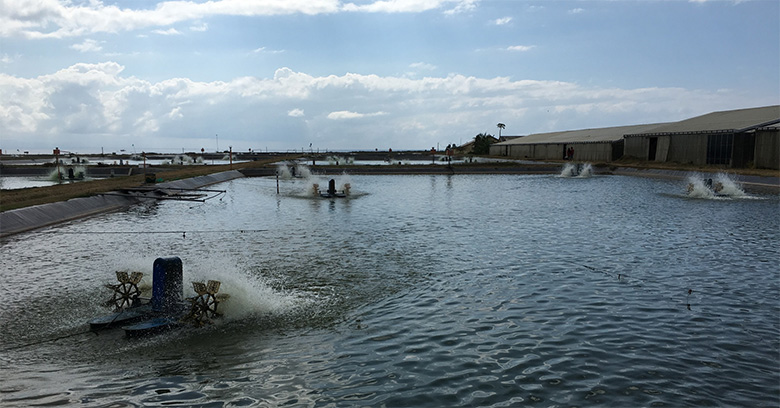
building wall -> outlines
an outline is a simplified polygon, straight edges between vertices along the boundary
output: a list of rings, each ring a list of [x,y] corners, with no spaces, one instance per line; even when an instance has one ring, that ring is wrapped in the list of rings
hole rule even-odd
[[[724,165],[730,167],[747,167],[751,161],[755,160],[756,168],[760,165],[769,168],[777,168],[778,153],[777,130],[767,129],[767,135],[759,136],[757,131],[755,138],[752,134],[734,134],[725,132],[694,134],[676,134],[656,136],[642,136],[625,138],[625,144],[624,151],[625,155],[643,160],[698,165]],[[729,139],[729,144],[722,148],[729,149],[717,151],[720,142]],[[764,154],[759,159],[758,154]],[[770,135],[774,131],[774,136]]]
[[[773,129],[760,129],[755,132],[755,144],[754,167],[780,170],[780,129],[775,128]]]
[[[651,156],[654,156],[653,161],[664,162],[676,162],[680,163],[702,165],[706,164],[707,140],[707,134],[698,135],[682,134],[676,135],[653,136],[643,136],[629,137],[625,138],[624,151],[624,156],[635,158],[642,160],[650,160]],[[651,152],[651,147],[655,147],[655,152]]]
[[[613,143],[606,142],[604,143],[595,143],[575,144],[571,145],[574,149],[574,160],[582,161],[609,162],[622,156],[622,152],[617,157],[613,157]]]
[[[638,159],[643,160],[648,160],[649,144],[649,137],[640,136],[638,137],[626,137],[624,145],[624,156]]]
[[[507,145],[498,145],[494,144],[489,147],[489,155],[494,156],[508,156],[508,152],[509,146]]]
[[[505,156],[520,159],[559,160],[564,159],[564,151],[570,147],[574,147],[574,160],[581,161],[600,161],[607,162],[612,161],[615,155],[612,143],[604,142],[606,143],[585,143],[579,144],[575,143],[563,144],[559,143],[547,144],[522,144],[498,146],[494,145],[490,147],[490,155]]]
[[[701,165],[706,165],[707,144],[708,134],[676,134],[670,136],[669,150],[666,161],[686,164]]]

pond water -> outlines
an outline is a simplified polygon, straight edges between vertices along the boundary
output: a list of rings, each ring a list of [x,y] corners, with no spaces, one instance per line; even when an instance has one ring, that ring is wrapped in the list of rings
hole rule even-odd
[[[38,177],[34,176],[16,176],[12,177],[0,176],[0,190],[10,190],[27,188],[32,187],[43,187],[58,184],[58,181],[47,176],[46,177],[42,176]]]
[[[341,176],[336,183],[352,185],[349,199],[323,199],[311,195],[312,179],[281,180],[269,178],[241,178],[212,187],[228,191],[222,198],[200,203],[169,201],[143,205],[4,239],[0,244],[0,325],[0,405],[169,406],[377,406],[400,407],[488,406],[777,406],[780,401],[780,236],[780,198],[776,195],[688,196],[685,182],[612,176],[572,178],[512,175]],[[126,339],[120,329],[89,333],[86,321],[109,312],[104,304],[116,270],[144,271],[144,288],[149,286],[155,257],[178,256],[183,260],[185,281],[217,278],[230,298],[219,305],[226,316],[206,328],[186,328],[143,339]]]

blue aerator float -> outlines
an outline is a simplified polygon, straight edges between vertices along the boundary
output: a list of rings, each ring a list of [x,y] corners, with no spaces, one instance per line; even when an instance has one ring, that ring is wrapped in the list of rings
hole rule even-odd
[[[115,313],[90,320],[90,328],[94,331],[110,328],[121,327],[129,337],[147,335],[187,324],[199,327],[211,323],[213,318],[221,316],[216,307],[227,295],[217,295],[221,284],[219,281],[210,280],[205,284],[201,282],[192,282],[196,295],[183,301],[182,262],[179,257],[165,257],[154,260],[152,299],[145,299],[140,297],[141,292],[138,285],[144,275],[140,272],[116,272],[119,284],[105,285],[113,291],[113,297],[105,304],[115,307]]]

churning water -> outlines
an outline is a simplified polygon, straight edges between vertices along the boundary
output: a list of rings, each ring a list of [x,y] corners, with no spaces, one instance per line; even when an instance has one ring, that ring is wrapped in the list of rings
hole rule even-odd
[[[281,180],[277,196],[275,178],[238,179],[215,187],[229,191],[223,199],[197,203],[165,201],[11,237],[1,242],[0,275],[0,405],[169,406],[523,406],[777,406],[780,401],[780,271],[780,201],[777,196],[690,197],[685,182],[612,176],[565,178],[554,176],[439,175],[433,176],[350,176],[353,195],[346,199],[322,199],[311,195],[311,178]],[[102,306],[116,270],[142,270],[148,287],[154,258],[174,255],[183,258],[185,280],[219,279],[230,297],[223,305],[226,318],[205,329],[188,328],[145,339],[126,339],[120,331],[87,332],[87,320],[109,312]]]

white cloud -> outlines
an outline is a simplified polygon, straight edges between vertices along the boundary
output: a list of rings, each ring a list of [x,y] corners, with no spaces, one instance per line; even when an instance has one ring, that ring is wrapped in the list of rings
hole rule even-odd
[[[384,112],[378,112],[370,113],[366,114],[362,113],[347,111],[335,111],[337,112],[332,112],[327,115],[327,119],[335,120],[356,119],[369,117],[382,116],[388,114]]]
[[[153,30],[152,31],[153,33],[161,35],[182,35],[179,31],[174,28],[170,28],[166,30],[159,29]]]
[[[70,48],[78,51],[83,53],[90,52],[97,52],[102,50],[102,47],[98,41],[90,39],[85,39],[82,43],[78,44],[74,44],[70,46]]]
[[[417,62],[409,65],[410,68],[414,69],[430,71],[433,71],[437,69],[437,66],[427,63],[421,62]]]
[[[492,23],[495,25],[496,25],[500,26],[509,24],[512,20],[512,17],[502,17],[504,18],[499,18],[493,21]]]
[[[364,4],[344,3],[339,0],[262,0],[252,1],[218,0],[208,1],[180,0],[159,2],[154,8],[123,8],[116,5],[108,5],[99,0],[80,2],[46,0],[33,2],[22,0],[5,0],[0,8],[0,37],[21,36],[29,38],[61,38],[87,35],[93,33],[115,33],[157,27],[166,27],[180,22],[193,21],[199,22],[206,18],[214,16],[266,16],[300,14],[312,15],[351,12],[413,13],[452,7],[444,11],[449,15],[475,9],[478,0],[379,0]],[[205,31],[209,27],[204,23],[190,25],[190,31]],[[179,33],[172,29],[155,29],[155,33],[168,35]],[[135,1],[126,4],[136,5]]]
[[[226,81],[201,82],[185,78],[174,78],[153,82],[124,74],[124,67],[113,61],[95,64],[76,64],[51,74],[27,78],[0,73],[0,132],[5,149],[46,149],[56,146],[77,151],[124,148],[133,143],[140,150],[198,150],[218,132],[222,141],[239,149],[261,146],[282,151],[304,145],[316,137],[318,145],[332,149],[371,149],[389,146],[398,149],[424,149],[441,142],[468,139],[501,121],[518,133],[525,133],[675,120],[712,111],[774,103],[755,99],[755,95],[733,91],[706,92],[681,88],[651,88],[629,89],[583,86],[573,82],[512,79],[506,77],[482,78],[455,74],[417,79],[389,76],[352,74],[317,76],[280,67],[271,78],[241,77]]]
[[[580,14],[584,12],[585,10],[581,8],[576,8],[568,10],[568,14]]]
[[[269,49],[266,47],[260,47],[253,50],[252,49],[252,53],[261,54],[259,53],[270,54],[277,54],[284,53],[284,50],[277,50]]]
[[[14,62],[19,59],[19,55],[13,56],[9,56],[8,54],[4,53],[0,58],[0,63],[6,64],[10,64]]]
[[[199,24],[190,26],[190,30],[196,32],[204,32],[208,30],[208,24],[206,23],[201,23]]]
[[[516,52],[525,52],[529,51],[534,48],[536,47],[532,45],[529,46],[525,45],[516,45],[514,46],[510,46],[505,50]]]
[[[377,0],[371,3],[365,4],[346,3],[342,6],[342,10],[356,12],[372,12],[395,13],[403,13],[422,12],[442,8],[452,5],[453,8],[445,11],[446,14],[454,14],[473,10],[478,2],[478,0]]]
[[[184,117],[184,116],[181,112],[182,108],[180,106],[176,106],[167,114],[168,118],[173,119],[180,119]]]
[[[449,15],[462,13],[474,10],[479,0],[455,0],[456,4],[454,8],[449,10],[445,11],[445,14],[449,14]]]

